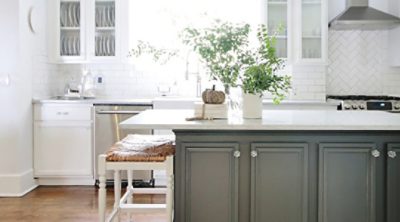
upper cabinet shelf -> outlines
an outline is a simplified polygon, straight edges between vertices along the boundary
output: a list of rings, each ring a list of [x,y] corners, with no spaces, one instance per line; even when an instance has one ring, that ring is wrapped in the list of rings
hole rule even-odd
[[[128,45],[127,38],[121,36],[121,30],[128,30],[128,12],[124,12],[129,10],[129,1],[119,0],[58,0],[54,1],[49,1],[49,18],[57,18],[49,20],[49,27],[51,31],[49,37],[49,58],[51,62],[58,63],[86,63],[109,62],[117,63],[122,61],[128,51]],[[126,49],[124,54],[122,49]]]

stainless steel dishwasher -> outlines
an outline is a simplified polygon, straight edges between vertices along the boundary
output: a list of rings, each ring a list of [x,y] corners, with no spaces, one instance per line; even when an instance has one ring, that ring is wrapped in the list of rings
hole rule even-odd
[[[152,105],[146,104],[125,105],[117,104],[95,104],[95,123],[94,144],[95,156],[94,156],[96,184],[98,184],[97,161],[98,155],[106,152],[113,144],[122,139],[129,134],[152,134],[152,130],[129,130],[120,128],[119,123],[147,109],[152,109]],[[138,187],[142,186],[143,187],[154,186],[154,182],[151,171],[134,171],[134,185]],[[113,180],[113,172],[107,172],[107,185],[112,184]],[[122,179],[126,179],[126,175],[122,175]]]

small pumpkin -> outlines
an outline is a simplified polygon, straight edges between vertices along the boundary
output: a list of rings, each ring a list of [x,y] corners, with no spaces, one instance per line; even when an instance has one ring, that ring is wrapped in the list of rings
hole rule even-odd
[[[214,84],[212,89],[206,89],[202,94],[202,99],[205,104],[221,104],[225,102],[225,94],[223,91],[219,91],[215,90],[215,86]]]

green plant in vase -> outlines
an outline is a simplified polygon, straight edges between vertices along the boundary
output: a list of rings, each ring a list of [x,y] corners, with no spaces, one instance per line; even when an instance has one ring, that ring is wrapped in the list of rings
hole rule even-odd
[[[259,45],[256,49],[244,52],[242,57],[247,59],[243,63],[247,63],[240,78],[242,82],[241,86],[243,90],[243,116],[249,118],[261,118],[262,106],[262,95],[265,91],[272,94],[274,103],[278,104],[286,95],[291,87],[291,77],[286,75],[278,75],[278,72],[284,68],[284,61],[276,55],[276,35],[269,35],[268,31],[265,25],[260,25],[257,30],[257,37]]]

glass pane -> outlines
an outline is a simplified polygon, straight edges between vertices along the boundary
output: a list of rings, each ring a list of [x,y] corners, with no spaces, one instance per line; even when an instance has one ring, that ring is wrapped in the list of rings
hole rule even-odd
[[[95,56],[115,56],[115,13],[116,15],[115,6],[115,1],[112,0],[108,1],[100,0],[102,1],[96,0],[95,15],[95,24],[96,28],[95,41]]]
[[[60,56],[80,56],[80,25],[81,21],[80,20],[80,2],[75,2],[61,1],[60,6]]]
[[[321,18],[321,0],[303,0],[302,3],[302,48],[303,46],[302,53],[302,58],[321,58],[322,54],[321,50],[322,48],[322,34],[321,29],[322,31]]]
[[[60,5],[60,26],[63,27],[80,27],[80,2],[61,2]]]
[[[60,55],[63,56],[79,56],[80,54],[80,31],[78,30],[61,30],[60,45]]]
[[[287,14],[288,4],[287,0],[268,0],[268,13],[267,11],[268,16],[267,21],[269,33],[272,35],[274,34],[277,35],[277,40],[276,51],[278,56],[282,58],[287,58]]]

